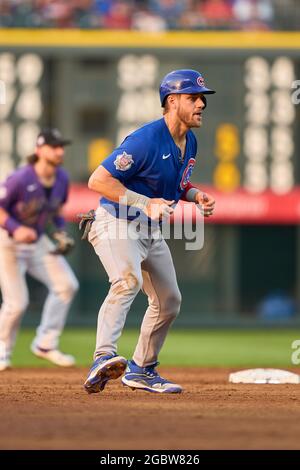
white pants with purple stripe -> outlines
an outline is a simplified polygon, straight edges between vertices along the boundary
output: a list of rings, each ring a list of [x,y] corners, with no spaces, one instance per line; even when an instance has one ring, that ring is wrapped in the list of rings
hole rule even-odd
[[[49,292],[44,305],[40,324],[36,333],[35,344],[44,349],[57,349],[59,337],[64,327],[69,307],[78,288],[78,282],[68,263],[63,256],[50,254],[54,248],[54,244],[46,235],[42,235],[37,242],[30,244],[19,244],[13,241],[4,229],[0,229],[0,285],[2,297],[2,305],[0,311],[0,354],[9,358],[11,354],[22,315],[28,306],[29,298],[25,277],[27,273],[47,287]]]
[[[117,353],[117,341],[121,334],[124,326],[127,314],[133,301],[140,289],[148,296],[148,307],[142,323],[140,334],[133,358],[138,365],[143,366],[151,365],[157,361],[158,355],[166,337],[169,328],[179,312],[181,301],[181,296],[178,288],[174,266],[169,249],[158,228],[154,229],[149,237],[147,226],[141,226],[136,238],[128,236],[128,230],[129,224],[134,229],[134,222],[128,224],[127,220],[117,219],[111,215],[103,208],[99,207],[96,212],[96,218],[89,235],[89,239],[108,275],[111,286],[107,296],[99,310],[95,357],[101,353]]]

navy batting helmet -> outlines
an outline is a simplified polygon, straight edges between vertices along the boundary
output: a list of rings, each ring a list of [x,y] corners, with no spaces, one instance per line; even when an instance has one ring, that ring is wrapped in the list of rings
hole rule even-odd
[[[182,69],[173,71],[167,74],[163,79],[160,86],[160,95],[161,105],[164,106],[165,100],[168,95],[173,94],[195,94],[199,93],[206,94],[213,94],[216,92],[206,87],[203,76],[197,71],[189,69]]]

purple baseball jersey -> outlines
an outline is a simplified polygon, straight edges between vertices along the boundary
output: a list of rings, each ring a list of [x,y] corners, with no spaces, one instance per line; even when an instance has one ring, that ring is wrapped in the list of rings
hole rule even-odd
[[[67,200],[69,184],[69,178],[66,172],[63,168],[59,167],[56,174],[56,180],[51,190],[44,188],[38,178],[33,165],[29,164],[18,169],[10,175],[4,183],[0,187],[0,206],[8,212],[10,216],[10,226],[6,227],[10,233],[14,231],[9,228],[24,225],[36,230],[39,236],[44,233],[48,222],[53,221],[58,229],[62,229],[65,224],[64,218],[58,214],[61,206]]]

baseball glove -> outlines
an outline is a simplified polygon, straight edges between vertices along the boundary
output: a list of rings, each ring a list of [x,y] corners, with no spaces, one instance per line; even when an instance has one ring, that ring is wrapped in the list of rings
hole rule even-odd
[[[59,255],[67,255],[73,248],[75,244],[75,243],[74,239],[69,236],[65,231],[58,231],[53,234],[53,238],[55,242],[56,246],[54,250],[50,253],[52,254]]]
[[[91,226],[95,219],[95,210],[92,209],[86,213],[81,213],[77,216],[81,219],[79,223],[79,230],[83,230],[83,233],[81,239],[87,239]]]

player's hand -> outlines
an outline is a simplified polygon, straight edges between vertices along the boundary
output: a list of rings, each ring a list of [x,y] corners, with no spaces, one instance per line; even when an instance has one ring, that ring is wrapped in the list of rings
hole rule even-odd
[[[53,234],[53,238],[55,241],[56,245],[55,249],[51,252],[51,254],[60,255],[67,255],[73,248],[75,244],[75,243],[74,239],[67,234],[67,232],[63,231],[58,231]]]
[[[29,227],[23,226],[19,226],[13,233],[13,239],[18,243],[32,243],[36,241],[37,239],[37,232],[33,229]]]
[[[201,205],[202,207],[203,214],[206,218],[212,215],[214,211],[215,207],[215,199],[210,195],[201,191],[199,191],[196,196],[195,201],[197,203]]]
[[[173,200],[167,200],[163,198],[151,198],[145,210],[146,215],[152,219],[156,221],[158,221],[169,218],[169,217],[173,214],[174,210],[171,206],[176,202]]]

